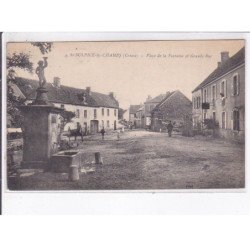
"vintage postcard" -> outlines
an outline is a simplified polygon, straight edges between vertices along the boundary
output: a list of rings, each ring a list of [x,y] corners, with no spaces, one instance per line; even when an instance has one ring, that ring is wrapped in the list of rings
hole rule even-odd
[[[90,40],[45,40],[7,41],[5,57],[6,105],[6,128],[7,134],[6,151],[6,190],[11,191],[68,191],[165,190],[245,189],[245,39],[194,39],[178,39]]]

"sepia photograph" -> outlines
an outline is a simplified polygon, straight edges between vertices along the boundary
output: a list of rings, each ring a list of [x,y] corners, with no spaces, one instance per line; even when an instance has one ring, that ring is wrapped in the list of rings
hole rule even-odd
[[[185,40],[55,41],[42,41],[10,42],[6,43],[6,120],[7,134],[6,153],[7,159],[6,168],[7,190],[12,191],[107,191],[194,190],[217,189],[245,189],[245,40],[241,39],[192,39]]]

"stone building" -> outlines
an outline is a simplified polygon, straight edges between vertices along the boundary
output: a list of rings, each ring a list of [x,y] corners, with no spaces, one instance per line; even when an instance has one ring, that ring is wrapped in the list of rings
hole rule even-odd
[[[79,123],[85,132],[90,133],[95,133],[99,131],[103,127],[107,130],[115,130],[117,126],[118,120],[118,114],[119,102],[115,99],[113,91],[108,94],[110,95],[103,94],[96,92],[91,91],[90,86],[85,89],[76,88],[65,86],[60,84],[60,79],[56,76],[53,83],[47,83],[46,88],[48,91],[48,100],[52,103],[57,107],[64,108],[65,110],[74,112],[76,116],[73,118],[72,123],[68,123],[65,127],[65,130],[68,130],[68,128],[75,129]],[[38,86],[38,81],[29,79],[21,78],[16,78],[16,84],[24,95],[27,97],[28,102],[32,102],[36,96],[36,90]]]
[[[138,122],[136,122],[138,118],[137,119],[136,113],[139,108],[140,110],[141,105],[130,105],[129,110],[129,120],[130,124],[134,126],[135,128],[137,123]]]
[[[143,105],[144,107],[142,115],[142,119],[141,123],[143,128],[150,128],[151,124],[151,113],[154,108],[165,98],[168,93],[168,92],[165,94],[161,94],[153,98],[149,95],[147,99],[144,103]]]
[[[171,92],[168,92],[163,100],[157,105],[154,108],[151,112],[152,117],[151,122],[151,129],[154,131],[161,131],[165,129],[166,128],[166,124],[170,121],[177,127],[183,126],[184,123],[187,117],[191,117],[192,111],[192,102],[182,93],[179,90]]]
[[[228,52],[221,52],[221,60],[218,64],[217,68],[200,84],[192,91],[193,105],[193,126],[197,129],[204,129],[206,121],[211,120],[213,123],[216,130],[220,136],[239,141],[244,141],[245,121],[245,48],[243,48],[230,58]]]
[[[143,128],[144,126],[144,116],[145,110],[143,105],[141,105],[141,106],[136,112],[136,128]]]

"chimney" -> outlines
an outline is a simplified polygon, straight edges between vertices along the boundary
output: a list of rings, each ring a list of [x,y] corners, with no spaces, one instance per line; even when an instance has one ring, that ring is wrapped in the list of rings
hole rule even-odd
[[[86,87],[86,91],[88,95],[91,95],[91,88],[90,87]]]
[[[166,96],[170,94],[170,91],[167,91],[166,94]]]
[[[61,80],[59,77],[54,77],[54,86],[58,88],[60,88],[60,84]]]
[[[221,52],[221,62],[222,64],[227,60],[229,59],[229,52],[228,51],[225,51]]]
[[[149,95],[148,94],[147,101],[148,101],[152,99],[153,98]]]
[[[221,62],[218,62],[218,68],[221,67]]]
[[[109,95],[110,97],[114,99],[114,92],[110,92]]]

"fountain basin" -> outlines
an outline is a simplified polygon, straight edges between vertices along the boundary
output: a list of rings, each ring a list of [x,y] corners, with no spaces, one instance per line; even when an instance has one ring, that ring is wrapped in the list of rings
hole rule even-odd
[[[53,155],[52,156],[50,160],[50,167],[53,172],[60,173],[68,173],[70,172],[70,168],[74,167],[80,167],[80,156],[79,151],[62,151],[58,153]]]

